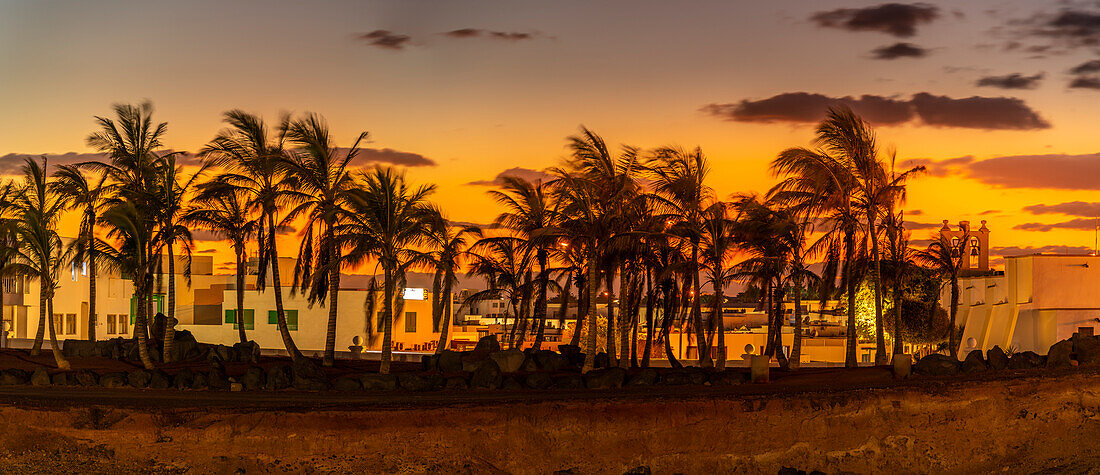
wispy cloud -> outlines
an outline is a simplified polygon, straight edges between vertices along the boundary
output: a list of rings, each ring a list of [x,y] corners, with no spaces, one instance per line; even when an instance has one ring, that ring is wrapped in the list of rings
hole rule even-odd
[[[818,12],[812,15],[809,19],[822,27],[837,28],[855,32],[866,31],[872,31],[885,33],[899,37],[909,37],[915,35],[919,25],[930,23],[939,17],[939,9],[933,5],[922,3],[909,4],[891,3],[886,3],[874,6],[861,8],[842,8]]]
[[[370,45],[385,49],[400,50],[404,48],[412,38],[407,35],[394,33],[388,30],[379,29],[363,34],[358,35],[359,39],[364,41]]]

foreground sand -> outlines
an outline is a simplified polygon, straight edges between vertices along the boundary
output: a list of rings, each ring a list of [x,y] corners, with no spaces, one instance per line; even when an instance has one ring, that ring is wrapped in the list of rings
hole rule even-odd
[[[657,473],[775,473],[785,466],[802,470],[905,473],[982,472],[1086,472],[1100,468],[1100,378],[1095,371],[1071,371],[1052,376],[1037,372],[964,380],[924,380],[876,389],[844,389],[749,392],[687,387],[657,391],[659,396],[609,391],[580,401],[564,395],[545,399],[529,397],[474,399],[459,395],[408,403],[399,397],[341,406],[339,399],[314,406],[309,403],[239,409],[203,403],[201,393],[172,393],[201,399],[169,409],[126,403],[126,397],[100,407],[61,396],[43,404],[32,388],[12,389],[0,407],[0,472],[305,473],[546,473],[572,469],[574,473],[620,473],[642,465]],[[152,392],[122,390],[138,399]]]

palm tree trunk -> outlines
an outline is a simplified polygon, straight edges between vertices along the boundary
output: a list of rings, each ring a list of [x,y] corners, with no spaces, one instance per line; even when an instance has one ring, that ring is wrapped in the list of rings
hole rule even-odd
[[[768,324],[768,329],[766,343],[763,354],[769,356],[773,355],[775,340],[775,322],[773,300],[774,297],[772,283],[772,281],[769,277],[764,287],[764,307]]]
[[[335,243],[330,243],[329,255],[332,260],[332,265],[329,271],[329,289],[328,318],[326,334],[326,342],[325,351],[323,357],[323,365],[327,367],[334,367],[335,359],[336,327],[338,311],[338,304],[340,277],[340,257]],[[390,323],[386,322],[387,334],[390,330]],[[388,361],[386,365],[388,371]],[[333,229],[330,225],[329,230]],[[386,340],[390,339],[387,335]]]
[[[149,353],[147,345],[148,335],[148,320],[145,314],[147,313],[148,307],[145,301],[152,300],[150,295],[146,295],[150,286],[148,280],[148,276],[143,275],[138,279],[143,282],[139,287],[139,296],[136,305],[135,336],[138,346],[139,356],[144,368],[150,370],[155,369]]]
[[[173,247],[170,243],[168,246],[168,278],[167,301],[167,316],[165,319],[165,326],[163,338],[163,356],[162,361],[166,362],[170,362],[174,345],[176,316],[175,315],[175,294],[176,284],[174,251]]]
[[[793,338],[791,362],[792,368],[796,369],[800,367],[801,359],[801,349],[803,337],[803,317],[801,305],[802,299],[801,295],[804,287],[801,274],[794,279],[794,296],[795,334]]]
[[[720,370],[725,368],[726,357],[725,334],[724,320],[722,312],[722,307],[724,299],[721,279],[715,278],[713,283],[714,297],[713,309],[711,318],[716,327],[715,333],[717,341],[717,360],[715,363],[715,367]],[[721,267],[719,262],[715,274],[719,276],[723,274]]]
[[[238,336],[240,343],[245,344],[248,340],[245,330],[244,303],[243,304],[244,296],[245,274],[242,252],[238,247],[236,254],[236,287],[235,291],[236,305],[236,319],[238,331]]]
[[[780,366],[785,369],[789,369],[789,360],[786,354],[783,350],[782,329],[784,324],[785,316],[783,301],[784,301],[784,289],[780,280],[775,286],[775,304],[776,308],[775,327],[775,342],[776,358]]]
[[[539,248],[539,262],[540,270],[538,278],[538,287],[534,311],[534,318],[538,326],[536,330],[536,335],[533,343],[533,347],[536,351],[540,349],[544,339],[545,322],[547,315],[547,309],[548,305],[547,296],[549,276],[548,263],[549,257],[545,249]]]
[[[692,242],[692,257],[691,264],[693,277],[692,284],[692,312],[695,329],[697,344],[699,352],[699,358],[698,362],[700,366],[708,368],[713,366],[713,362],[711,358],[709,349],[706,343],[705,331],[702,323],[701,304],[700,270],[699,261],[699,246],[698,242]]]
[[[271,270],[272,286],[274,289],[277,318],[277,325],[285,347],[292,359],[296,361],[302,358],[302,355],[294,342],[289,330],[283,303],[276,238],[275,218],[273,214],[268,214],[268,248],[271,265]]]
[[[901,294],[902,278],[900,269],[903,264],[899,261],[897,264],[898,268],[895,272],[895,276],[893,286],[893,305],[894,327],[893,338],[894,342],[893,347],[893,355],[903,354],[903,343],[901,333],[901,314],[902,296]]]
[[[94,251],[88,253],[89,301],[88,332],[88,340],[93,342],[97,340],[97,315],[96,310],[97,306],[96,297],[97,292],[96,281],[97,268],[95,264]],[[89,245],[94,247],[94,243]]]
[[[55,323],[52,317],[53,311],[53,293],[52,289],[49,293],[48,302],[48,313],[52,316],[49,320],[49,328],[50,340],[52,351],[57,367],[62,370],[68,370],[71,368],[69,363],[65,358],[60,350],[57,340],[56,335]]]
[[[31,356],[37,356],[41,353],[41,349],[44,342],[46,326],[50,324],[46,321],[48,309],[46,299],[46,283],[40,283],[40,320],[34,343],[30,352]],[[48,316],[52,321],[52,314]]]
[[[683,366],[676,357],[671,347],[671,331],[674,321],[673,311],[675,307],[675,303],[672,295],[674,290],[675,282],[664,288],[664,308],[662,312],[662,338],[664,342],[664,347],[666,355],[671,367],[676,368],[682,368]]]
[[[874,285],[876,318],[875,322],[876,332],[876,345],[875,364],[878,365],[886,364],[889,360],[886,351],[884,335],[881,267],[879,255],[879,245],[876,230],[876,220],[874,216],[874,210],[868,210],[868,222],[870,237],[872,248],[872,256],[874,268]]]
[[[560,302],[559,307],[559,317],[558,319],[559,329],[564,330],[566,321],[573,282],[572,277],[572,272],[567,270],[565,281],[565,286],[559,295]]]
[[[956,331],[956,318],[959,301],[959,293],[960,293],[957,276],[953,275],[951,277],[951,291],[950,314],[950,322],[948,338],[949,346],[948,345],[949,355],[955,357],[956,355],[956,343],[955,339]]]
[[[651,354],[651,350],[654,334],[654,316],[655,294],[652,288],[652,274],[651,269],[647,268],[645,277],[646,281],[646,341],[643,349],[641,367],[649,367]]]
[[[614,266],[610,266],[607,270],[606,282],[607,290],[607,320],[605,346],[608,357],[609,366],[613,367],[618,365],[618,360],[616,355],[615,340],[616,321],[615,316],[615,307],[614,300],[615,296],[613,282],[615,273]]]
[[[393,306],[395,289],[395,285],[392,264],[387,262],[384,266],[384,299],[382,316],[383,320],[383,335],[381,360],[379,373],[389,375],[392,357],[392,340]]]
[[[582,368],[582,373],[587,373],[593,369],[594,365],[597,347],[597,339],[596,294],[599,288],[598,273],[598,250],[594,246],[590,247],[587,265],[587,271],[588,275],[586,280],[587,290],[587,327],[588,325],[585,358]]]
[[[453,299],[452,296],[452,288],[449,280],[444,285],[444,290],[441,303],[442,311],[440,330],[440,338],[435,353],[439,354],[448,346],[449,338],[449,332],[451,324]]]
[[[588,297],[589,293],[587,287],[587,277],[577,275],[578,287],[578,308],[574,326],[574,330],[570,344],[576,347],[580,347],[580,337],[582,325],[584,324],[584,315],[587,313],[581,309],[588,309]]]
[[[618,331],[619,341],[619,355],[618,366],[625,369],[629,367],[629,344],[630,328],[632,324],[631,313],[631,303],[633,299],[633,276],[628,276],[629,272],[620,272],[620,299],[623,304],[620,308]],[[609,342],[609,346],[613,343]]]
[[[845,262],[844,268],[847,296],[847,344],[845,362],[845,366],[849,368],[853,368],[858,366],[857,354],[857,345],[858,341],[856,333],[855,304],[855,296],[856,288],[854,280],[854,271],[853,267],[854,251],[854,232],[851,228],[844,231]]]

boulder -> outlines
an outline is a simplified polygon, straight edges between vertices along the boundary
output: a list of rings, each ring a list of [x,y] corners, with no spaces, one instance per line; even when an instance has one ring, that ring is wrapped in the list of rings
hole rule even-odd
[[[217,390],[230,390],[230,382],[226,374],[224,366],[215,361],[216,362],[212,362],[210,371],[206,375],[206,384],[210,389]]]
[[[518,375],[510,375],[503,378],[501,386],[501,389],[508,390],[519,390],[525,388],[522,382],[522,378]]]
[[[449,390],[464,390],[468,388],[468,384],[465,378],[456,376],[446,378],[444,385],[444,389]]]
[[[505,351],[493,352],[488,355],[492,360],[496,362],[500,370],[505,373],[513,373],[520,370],[525,360],[526,356],[523,352],[517,349],[510,349]]]
[[[576,389],[584,387],[584,379],[580,374],[572,373],[568,373],[555,377],[551,387],[563,389]]]
[[[661,374],[660,383],[664,385],[680,385],[691,384],[691,379],[689,374],[682,369],[675,369],[669,370]]]
[[[183,361],[196,360],[201,358],[202,354],[198,343],[194,341],[193,338],[189,340],[176,338],[171,349],[170,354],[172,361]],[[178,331],[176,335],[180,335]]]
[[[255,366],[249,366],[241,376],[240,381],[244,390],[254,391],[264,389],[267,383],[267,374],[261,367]]]
[[[99,356],[99,352],[97,346],[97,342],[80,339],[67,339],[63,341],[62,350],[62,354],[67,357],[71,357],[82,358]]]
[[[200,372],[196,372],[193,376],[192,384],[191,388],[197,390],[202,390],[209,389],[208,378],[206,374]]]
[[[52,381],[47,371],[44,367],[38,367],[32,372],[30,379],[30,384],[36,386],[47,386],[52,384]]]
[[[643,368],[629,378],[626,383],[627,386],[651,386],[657,383],[659,379],[659,374],[655,369],[649,368]]]
[[[301,390],[317,391],[329,389],[329,381],[323,369],[315,364],[311,359],[305,358],[300,358],[293,363],[293,388]]]
[[[266,373],[265,389],[270,390],[281,390],[292,386],[293,382],[293,372],[291,365],[282,364],[270,367]]]
[[[99,386],[99,378],[98,374],[90,370],[84,370],[80,370],[74,373],[74,380],[75,384],[86,387]]]
[[[360,382],[363,388],[367,390],[395,390],[398,385],[397,377],[392,374],[386,374],[368,373],[360,376]]]
[[[1094,336],[1076,335],[1073,340],[1073,351],[1076,355],[1077,361],[1082,365],[1087,365],[1100,364],[1100,336]]]
[[[744,372],[732,369],[727,369],[710,375],[709,382],[715,386],[729,386],[742,384],[748,381],[748,379]]]
[[[957,359],[943,354],[931,354],[919,359],[913,368],[914,372],[921,374],[932,376],[940,376],[953,375],[958,373],[960,364]]]
[[[436,389],[442,385],[442,377],[438,375],[415,373],[400,373],[397,378],[399,386],[404,390],[417,392],[428,391]]]
[[[470,387],[474,389],[499,389],[503,381],[502,371],[494,359],[487,359],[479,364],[472,373],[470,380]]]
[[[960,367],[961,373],[967,373],[982,372],[988,370],[988,366],[984,360],[981,350],[972,350],[966,356]]]
[[[1009,359],[1008,368],[1011,369],[1026,369],[1044,366],[1044,361],[1043,357],[1032,351],[1027,351],[1023,352],[1017,352]]]
[[[184,368],[175,374],[173,378],[173,387],[179,390],[190,389],[194,386],[195,374],[188,368]]]
[[[137,369],[128,373],[127,380],[130,386],[136,388],[144,388],[148,387],[151,377],[150,371],[143,369]]]
[[[600,352],[595,355],[593,367],[597,369],[610,367],[610,358],[606,352]]]
[[[987,358],[990,368],[994,370],[1002,370],[1008,367],[1009,358],[1005,352],[999,346],[995,346],[987,352]]]
[[[333,384],[333,388],[338,391],[358,391],[362,389],[362,386],[358,377],[352,376],[341,376],[336,379]]]
[[[638,466],[624,472],[623,475],[651,475],[651,471],[650,467],[646,466]]]
[[[520,371],[528,373],[533,372],[539,370],[539,367],[534,357],[536,351],[529,349],[524,352],[525,357],[523,363],[520,368]]]
[[[29,375],[24,370],[12,368],[13,369],[6,369],[0,372],[0,385],[17,385],[26,384],[29,380]]]
[[[1062,340],[1052,345],[1048,350],[1046,362],[1046,367],[1067,367],[1072,366],[1073,362],[1072,356],[1073,350],[1073,342],[1069,340]]]
[[[541,350],[534,353],[533,358],[538,367],[544,370],[553,371],[558,371],[563,369],[570,364],[567,357],[549,350]]]
[[[167,389],[172,387],[172,378],[166,373],[159,369],[157,369],[150,372],[150,377],[148,387],[155,389]]]
[[[495,334],[491,334],[484,337],[480,338],[473,352],[478,353],[488,354],[502,350]]]
[[[528,375],[525,379],[525,386],[532,389],[545,389],[550,387],[553,383],[553,379],[550,374],[543,372],[536,372]]]
[[[626,378],[626,370],[617,367],[601,369],[591,371],[584,375],[585,385],[588,389],[608,389],[621,388]]]
[[[558,351],[568,365],[579,366],[583,363],[584,355],[578,346],[570,345],[558,345]]]
[[[451,350],[443,350],[436,359],[436,369],[444,373],[456,373],[463,370],[462,356],[461,353]]]
[[[260,346],[254,341],[250,341],[243,343],[237,343],[232,346],[235,354],[236,359],[235,361],[251,363],[255,364],[259,362],[260,354]]]
[[[52,384],[56,386],[67,386],[76,385],[75,377],[75,373],[71,372],[59,372],[52,375],[51,380]]]
[[[110,372],[100,376],[99,381],[100,386],[107,388],[120,388],[128,386],[128,375],[123,372]]]

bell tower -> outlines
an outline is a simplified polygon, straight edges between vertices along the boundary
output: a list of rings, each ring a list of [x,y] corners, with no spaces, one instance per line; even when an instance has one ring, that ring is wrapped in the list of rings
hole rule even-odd
[[[939,232],[942,238],[946,238],[953,248],[958,248],[961,239],[966,239],[961,250],[962,263],[961,270],[968,271],[989,271],[989,231],[986,220],[981,220],[981,227],[976,230],[971,229],[970,222],[965,220],[959,222],[957,229],[951,229],[949,221],[945,219]]]

